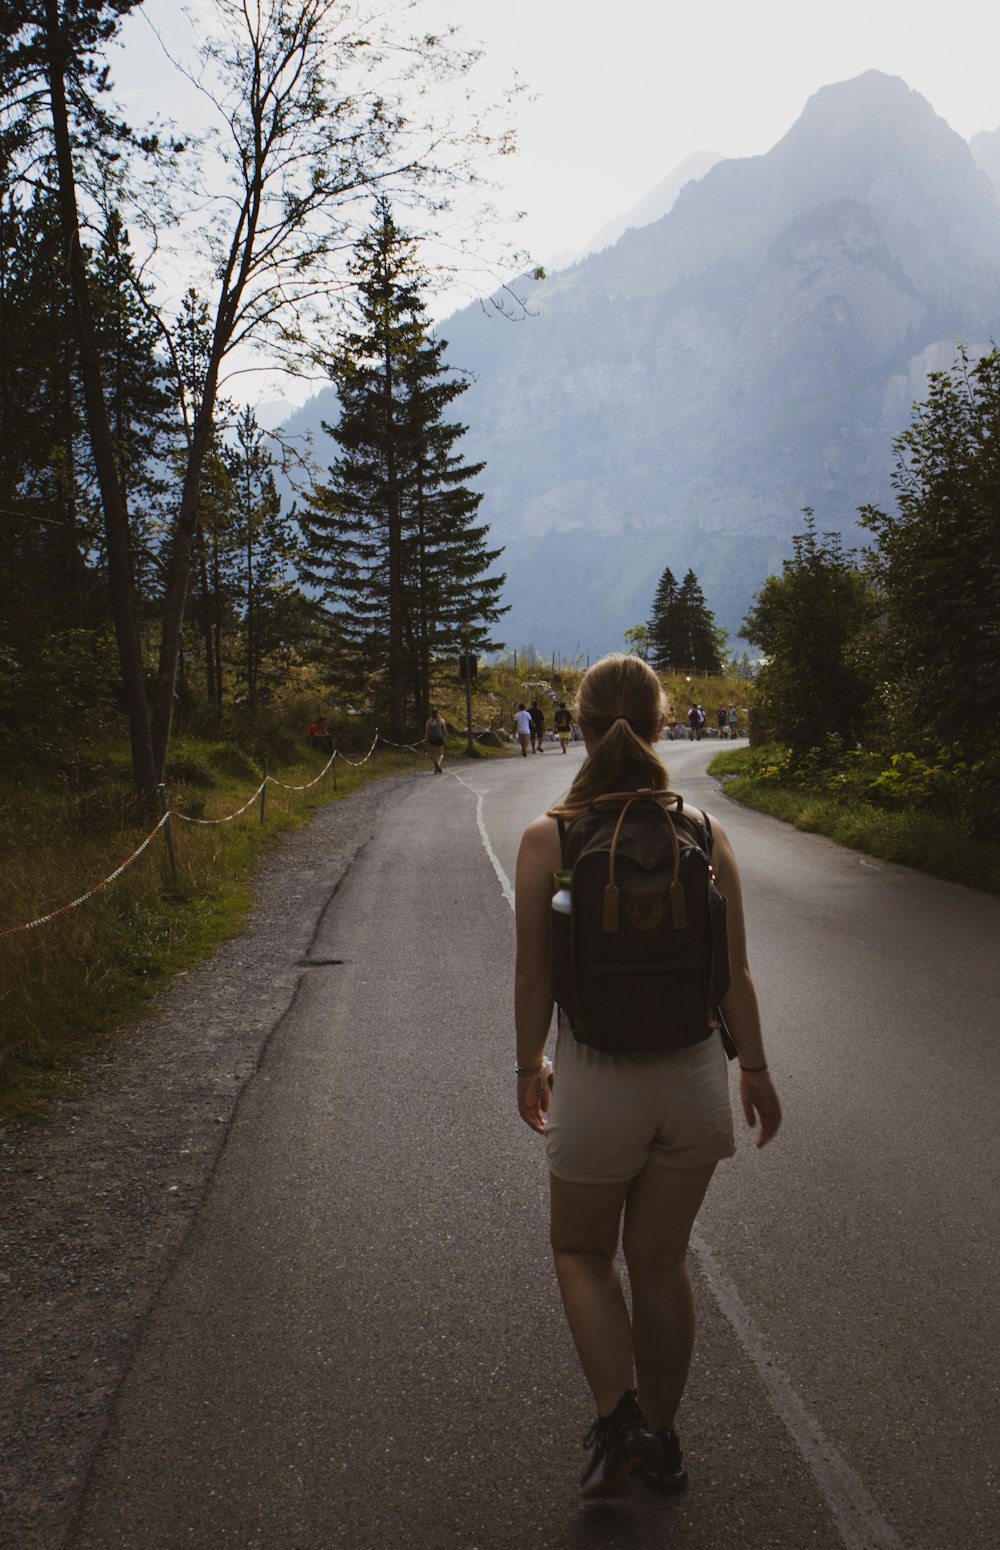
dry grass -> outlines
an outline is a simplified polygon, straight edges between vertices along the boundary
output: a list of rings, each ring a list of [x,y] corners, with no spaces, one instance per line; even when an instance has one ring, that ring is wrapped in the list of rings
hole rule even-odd
[[[269,784],[263,825],[258,802],[234,822],[206,828],[172,821],[177,873],[171,874],[163,831],[122,875],[82,905],[37,928],[0,939],[0,1118],[36,1118],[59,1075],[112,1036],[114,1030],[139,1012],[154,991],[180,969],[203,960],[223,940],[240,932],[252,900],[250,882],[263,854],[284,831],[307,822],[317,806],[343,798],[369,780],[418,768],[413,753],[383,753],[359,770],[338,762],[336,790],[330,775],[307,792],[288,792]],[[110,772],[83,790],[5,786],[0,837],[0,869],[4,878],[0,930],[26,923],[73,900],[112,873],[143,839],[152,825],[138,814],[126,779]],[[179,744],[170,791],[171,806],[179,812],[218,818],[245,804],[260,776],[235,748],[185,739]],[[284,782],[298,786],[314,778],[323,762],[316,756],[271,769]],[[219,766],[251,773],[226,774]]]

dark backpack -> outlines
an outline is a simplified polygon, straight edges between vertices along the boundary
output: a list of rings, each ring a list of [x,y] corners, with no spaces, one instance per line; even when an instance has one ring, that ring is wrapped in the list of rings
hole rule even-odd
[[[721,1019],[719,1004],[730,983],[725,900],[716,886],[711,866],[712,828],[685,813],[680,795],[641,791],[610,794],[597,800],[589,811],[560,826],[564,873],[570,873],[571,913],[552,912],[552,994],[580,1042],[612,1054],[679,1048],[699,1042],[720,1026],[730,1059],[735,1052]]]

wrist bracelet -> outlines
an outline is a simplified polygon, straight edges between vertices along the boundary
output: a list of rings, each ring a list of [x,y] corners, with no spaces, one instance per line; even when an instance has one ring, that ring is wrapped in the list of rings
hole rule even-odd
[[[544,1061],[537,1065],[529,1067],[523,1067],[519,1065],[515,1064],[515,1070],[517,1077],[529,1076],[541,1073],[544,1068]]]
[[[744,1066],[740,1062],[740,1070],[748,1074],[760,1074],[766,1072],[768,1068],[767,1064],[762,1065],[754,1068],[749,1068]]]

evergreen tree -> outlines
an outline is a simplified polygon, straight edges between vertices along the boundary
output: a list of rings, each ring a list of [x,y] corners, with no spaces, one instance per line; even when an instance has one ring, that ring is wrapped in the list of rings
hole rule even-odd
[[[40,190],[24,203],[8,191],[0,204],[0,468],[0,580],[8,609],[23,606],[40,624],[43,614],[67,626],[75,621],[87,567],[84,555],[91,535],[83,532],[78,455],[82,420],[76,373],[76,346],[68,311],[68,294],[60,258],[58,216],[50,197]],[[23,633],[28,636],[37,627],[25,618]]]
[[[166,524],[164,505],[168,487],[162,472],[173,427],[173,403],[159,351],[160,335],[147,298],[147,290],[137,273],[127,231],[118,212],[111,210],[91,271],[97,343],[119,480],[129,522],[131,567],[136,598],[149,612],[149,596],[157,588],[156,552]]]
[[[12,26],[0,30],[0,76],[9,92],[1,150],[20,159],[36,156],[51,167],[67,287],[70,293],[85,422],[104,520],[109,598],[119,652],[122,700],[129,721],[134,784],[153,804],[158,776],[147,709],[141,645],[133,591],[128,514],[119,479],[103,381],[87,248],[83,242],[77,162],[99,146],[102,157],[112,157],[131,140],[127,130],[106,107],[107,67],[103,58],[121,23],[139,0],[93,0],[86,5],[63,6],[27,0],[16,8]]]
[[[677,637],[677,616],[678,584],[670,568],[666,567],[661,576],[653,599],[652,610],[648,625],[650,661],[658,669],[665,670],[681,663],[682,644]]]
[[[873,687],[857,646],[878,605],[868,579],[842,547],[838,534],[817,535],[812,511],[806,507],[806,532],[793,538],[793,558],[784,562],[782,577],[768,577],[742,627],[740,635],[761,647],[768,659],[759,672],[754,734],[786,744],[799,754],[824,746],[828,733],[853,747],[862,736],[871,714]]]
[[[961,744],[967,754],[997,749],[1000,718],[1000,394],[1000,352],[996,349],[971,367],[964,350],[951,373],[932,373],[927,401],[917,407],[912,427],[896,441],[895,514],[866,507],[861,520],[875,535],[874,568],[884,596],[885,612],[878,641],[881,675],[887,683],[886,708],[890,725],[908,745],[932,753],[948,740]]]
[[[414,241],[396,227],[387,203],[381,202],[372,228],[358,244],[354,263],[361,323],[329,368],[340,398],[340,420],[324,427],[340,447],[327,484],[316,487],[302,522],[309,559],[302,573],[319,584],[342,617],[344,635],[363,673],[387,672],[391,736],[403,738],[406,689],[411,686],[417,716],[427,707],[432,657],[466,642],[474,649],[490,648],[489,627],[503,611],[497,601],[504,578],[485,575],[501,551],[486,548],[487,529],[473,522],[482,497],[465,485],[483,466],[464,466],[455,448],[465,428],[444,422],[444,412],[467,384],[445,376],[443,344],[430,337]]]
[[[678,669],[694,670],[700,673],[718,673],[722,668],[722,636],[716,626],[695,573],[690,568],[679,585],[668,566],[660,578],[654,598],[649,622],[650,660],[658,670]]]
[[[680,621],[680,630],[685,656],[680,665],[693,668],[697,673],[705,674],[721,672],[722,658],[721,638],[695,573],[689,569],[683,580],[678,594],[677,609]]]
[[[87,493],[89,465],[83,440],[76,343],[71,323],[56,211],[47,192],[37,189],[30,198],[0,195],[0,612],[0,736],[35,757],[57,757],[78,712],[92,720],[96,705],[110,703],[116,672],[104,649],[107,606],[92,560],[97,534]],[[52,705],[58,704],[61,738],[55,735]]]
[[[496,648],[487,628],[506,610],[499,602],[506,576],[486,575],[503,550],[487,548],[488,527],[474,523],[483,495],[469,488],[467,481],[477,478],[485,464],[465,465],[456,449],[466,427],[443,420],[448,406],[468,388],[465,379],[448,376],[443,360],[447,342],[424,336],[404,369],[406,400],[406,433],[412,457],[404,489],[403,586],[404,627],[413,686],[414,717],[418,724],[426,720],[431,704],[431,673],[434,660],[466,649],[489,650]]]

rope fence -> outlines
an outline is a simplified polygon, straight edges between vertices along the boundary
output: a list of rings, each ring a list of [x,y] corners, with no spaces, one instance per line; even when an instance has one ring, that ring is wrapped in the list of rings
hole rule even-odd
[[[47,914],[19,926],[8,928],[0,933],[0,940],[19,933],[32,930],[62,916],[85,903],[103,890],[118,878],[147,848],[160,830],[166,826],[170,816],[169,812],[164,814],[154,828],[130,856],[112,873],[74,900]]]
[[[204,827],[219,825],[231,822],[247,811],[265,790],[267,785],[272,782],[271,777],[267,777],[244,805],[232,813],[220,818],[210,819],[199,818],[184,814],[178,811],[169,811],[164,817],[173,817],[190,824]]]
[[[260,799],[260,822],[264,822],[266,790],[269,784],[290,792],[304,792],[317,785],[331,770],[336,787],[336,765],[339,760],[358,770],[372,759],[381,745],[413,752],[418,752],[422,744],[397,744],[381,738],[377,728],[372,745],[360,761],[351,760],[338,749],[334,749],[327,763],[314,779],[301,785],[288,784],[267,773],[266,763],[264,779],[245,804],[226,816],[212,819],[197,818],[167,807],[164,799],[164,810],[157,824],[127,859],[111,873],[75,899],[48,913],[26,923],[0,930],[0,940],[33,930],[63,916],[86,903],[118,879],[148,847],[160,831],[164,829],[172,872],[177,875],[170,826],[172,818],[202,828],[230,823],[244,814]],[[160,792],[164,798],[164,789],[161,785]]]

